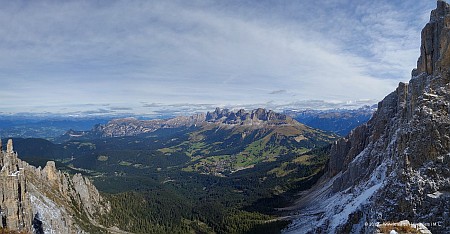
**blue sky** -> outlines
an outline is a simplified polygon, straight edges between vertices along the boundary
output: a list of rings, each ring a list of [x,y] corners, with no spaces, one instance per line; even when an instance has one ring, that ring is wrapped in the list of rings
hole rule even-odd
[[[175,111],[186,112],[210,110],[216,106],[253,108],[258,106],[275,109],[354,107],[368,103],[376,103],[395,88],[400,81],[407,82],[419,56],[420,31],[429,19],[430,10],[435,9],[436,1],[403,1],[391,0],[369,1],[352,0],[244,1],[3,1],[0,8],[0,113],[32,112],[37,113],[102,114],[127,113],[154,115]]]

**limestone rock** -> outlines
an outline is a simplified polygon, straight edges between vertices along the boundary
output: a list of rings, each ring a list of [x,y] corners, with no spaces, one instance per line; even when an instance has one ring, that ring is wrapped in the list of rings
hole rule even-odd
[[[450,63],[450,54],[448,51],[449,47],[450,27],[450,19],[449,15],[450,9],[449,5],[443,1],[439,0],[437,3],[437,8],[433,10],[430,17],[430,21],[424,28],[421,34],[422,38],[421,45],[421,54],[417,63],[417,75],[423,72],[429,74],[433,74],[433,72],[443,72],[448,70]]]
[[[59,178],[59,176],[56,169],[55,162],[51,161],[48,161],[42,171],[43,175],[45,176],[48,181],[53,182],[57,182],[57,181]]]
[[[2,201],[0,204],[0,212],[1,218],[0,227],[6,227],[17,230],[31,230],[31,225],[30,220],[32,220],[32,213],[30,203],[26,196],[27,187],[26,178],[23,173],[23,168],[19,167],[19,161],[16,154],[12,150],[12,140],[8,140],[7,147],[7,151],[0,151],[0,165],[1,169],[0,178],[0,197],[2,197]]]
[[[98,213],[102,213],[106,210],[110,210],[108,206],[99,206],[103,201],[103,200],[98,191],[88,178],[83,177],[81,174],[77,173],[72,177],[73,187],[75,191],[79,196],[81,200],[81,203],[88,212],[92,214]]]
[[[225,109],[216,108],[214,112],[207,112],[206,117],[206,122],[211,123],[215,123],[225,125],[238,125],[255,126],[278,125],[286,125],[294,123],[296,121],[286,115],[277,113],[271,110],[267,111],[266,109],[260,108],[254,110],[250,112],[246,112],[245,110],[241,109],[236,112]]]
[[[5,152],[9,153],[12,153],[13,151],[13,143],[12,139],[9,139],[7,143],[7,151]]]
[[[100,229],[106,230],[95,222],[97,216],[109,212],[110,208],[109,203],[103,200],[98,191],[90,181],[79,174],[74,175],[72,179],[66,174],[62,173],[56,169],[55,163],[51,161],[47,163],[44,169],[36,168],[19,159],[13,149],[13,145],[12,140],[8,140],[7,151],[0,151],[0,166],[2,169],[0,175],[0,215],[1,218],[0,227],[7,228],[11,230],[23,231],[27,233],[33,233],[39,222],[41,230],[45,233],[84,233],[86,227],[92,226]]]

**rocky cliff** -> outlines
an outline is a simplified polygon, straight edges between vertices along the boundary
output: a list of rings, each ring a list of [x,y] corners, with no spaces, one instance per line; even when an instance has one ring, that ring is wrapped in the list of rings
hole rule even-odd
[[[0,140],[0,182],[1,186],[0,191],[0,216],[1,218],[0,227],[30,233],[74,233],[97,232],[106,232],[106,230],[94,221],[97,217],[108,212],[110,208],[109,203],[104,201],[97,190],[88,179],[78,174],[70,176],[57,170],[54,162],[49,161],[43,169],[34,167],[19,159],[13,149],[13,145],[12,140],[8,140],[6,152],[2,150]]]
[[[282,125],[291,124],[295,121],[292,118],[286,115],[274,112],[274,111],[261,108],[256,109],[252,111],[248,112],[242,109],[235,112],[225,109],[216,108],[214,112],[207,112],[205,120],[206,122],[223,124],[232,125],[251,125],[255,126],[262,125]]]
[[[432,11],[430,21],[422,31],[421,53],[409,83],[400,83],[397,89],[386,97],[378,105],[378,109],[367,123],[355,129],[346,137],[334,143],[330,157],[328,173],[311,191],[298,201],[294,211],[294,222],[286,232],[301,232],[374,233],[380,227],[379,223],[396,222],[407,219],[412,223],[421,223],[435,233],[450,233],[450,120],[450,53],[448,49],[450,38],[450,5],[438,0],[436,9]]]

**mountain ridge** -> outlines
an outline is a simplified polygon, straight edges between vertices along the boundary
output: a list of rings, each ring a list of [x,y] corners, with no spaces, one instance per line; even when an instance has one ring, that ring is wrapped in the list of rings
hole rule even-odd
[[[211,125],[216,125],[227,128],[231,128],[235,126],[251,126],[251,128],[261,128],[269,126],[286,125],[302,125],[290,117],[286,115],[274,112],[274,111],[261,108],[256,109],[248,112],[243,109],[236,111],[232,111],[228,109],[223,109],[217,108],[211,112],[195,114],[190,116],[180,116],[168,119],[140,120],[133,117],[126,118],[114,119],[105,124],[100,124],[96,125],[89,131],[78,131],[70,130],[63,135],[59,141],[74,139],[85,137],[92,138],[133,136],[141,134],[150,133],[163,128],[173,128]]]

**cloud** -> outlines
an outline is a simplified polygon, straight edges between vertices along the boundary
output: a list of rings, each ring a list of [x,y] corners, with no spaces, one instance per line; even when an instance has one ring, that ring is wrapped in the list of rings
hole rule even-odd
[[[111,107],[110,110],[115,111],[130,111],[134,109],[130,107],[129,107]]]
[[[282,94],[287,93],[287,90],[275,90],[271,92],[268,94],[274,95],[278,94]]]
[[[80,112],[80,113],[85,115],[100,114],[109,114],[113,113],[113,111],[105,109],[96,109],[98,110],[93,110]]]
[[[0,79],[2,86],[0,111],[8,112],[33,111],[91,111],[81,105],[87,103],[99,106],[126,107],[131,109],[103,108],[112,111],[131,111],[141,113],[167,108],[185,108],[178,103],[186,103],[202,110],[211,106],[238,106],[273,103],[283,105],[298,101],[315,99],[347,101],[363,99],[378,100],[395,88],[398,82],[407,80],[419,53],[420,31],[434,3],[419,1],[337,1],[333,0],[307,1],[245,1],[241,2],[227,1],[160,1],[132,2],[119,0],[106,2],[84,1],[65,2],[39,1],[7,2],[0,11],[0,34]]]

